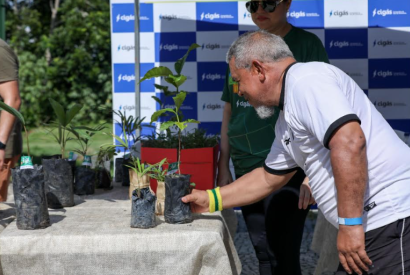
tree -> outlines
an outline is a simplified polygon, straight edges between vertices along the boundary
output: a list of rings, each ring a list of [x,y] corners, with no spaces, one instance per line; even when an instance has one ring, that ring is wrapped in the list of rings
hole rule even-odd
[[[28,125],[35,126],[50,120],[52,110],[47,98],[52,98],[69,108],[76,103],[85,105],[79,116],[85,120],[97,123],[104,119],[111,119],[110,114],[98,114],[94,112],[99,106],[111,107],[110,17],[109,2],[104,0],[54,0],[6,1],[7,14],[6,33],[10,44],[19,56],[20,66],[20,89],[23,102],[21,109]]]

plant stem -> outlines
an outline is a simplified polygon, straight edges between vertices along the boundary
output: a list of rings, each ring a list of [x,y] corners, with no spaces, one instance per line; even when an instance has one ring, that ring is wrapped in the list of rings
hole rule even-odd
[[[30,151],[29,144],[28,133],[26,128],[24,124],[23,125],[26,135],[27,145],[28,156],[30,157]]]

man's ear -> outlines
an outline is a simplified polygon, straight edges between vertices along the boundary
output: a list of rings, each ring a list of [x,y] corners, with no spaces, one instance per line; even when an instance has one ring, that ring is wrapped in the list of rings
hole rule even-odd
[[[259,80],[262,82],[264,82],[266,78],[265,72],[266,74],[266,70],[265,68],[261,62],[257,60],[254,60],[252,61],[251,74],[256,75],[258,75]]]

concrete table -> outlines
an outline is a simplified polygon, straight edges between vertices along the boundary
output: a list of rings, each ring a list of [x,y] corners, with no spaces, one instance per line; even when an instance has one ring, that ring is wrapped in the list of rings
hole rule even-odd
[[[49,209],[52,226],[45,229],[25,231],[17,229],[15,221],[6,227],[0,235],[0,246],[1,264],[4,275],[26,274],[35,275],[76,274],[98,275],[111,274],[121,275],[150,274],[213,274],[241,274],[241,264],[225,221],[219,214],[194,215],[194,220],[191,224],[173,225],[165,223],[163,217],[157,217],[157,227],[150,229],[138,229],[130,228],[130,220],[131,204],[127,197],[128,187],[116,187],[110,191],[97,190],[97,194],[90,196],[76,197],[76,206],[69,208],[55,210]]]

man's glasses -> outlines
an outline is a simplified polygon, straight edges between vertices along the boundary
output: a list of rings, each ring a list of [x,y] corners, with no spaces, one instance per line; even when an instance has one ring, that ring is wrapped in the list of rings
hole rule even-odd
[[[260,4],[262,8],[262,9],[267,12],[271,13],[275,11],[276,6],[282,2],[284,1],[282,0],[278,1],[250,1],[246,2],[246,10],[247,8],[248,12],[253,13],[257,12]]]

